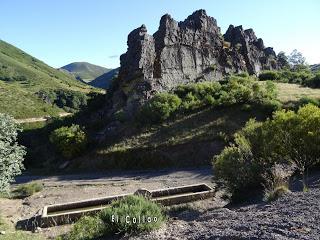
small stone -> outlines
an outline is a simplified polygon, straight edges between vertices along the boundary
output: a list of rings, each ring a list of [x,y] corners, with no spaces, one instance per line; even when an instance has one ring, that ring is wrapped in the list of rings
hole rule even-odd
[[[0,231],[0,235],[5,235],[7,233],[4,231]]]

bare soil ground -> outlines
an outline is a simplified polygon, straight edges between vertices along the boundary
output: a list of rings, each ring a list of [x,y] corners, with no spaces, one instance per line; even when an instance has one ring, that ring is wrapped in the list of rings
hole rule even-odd
[[[260,240],[320,240],[320,173],[316,173],[309,176],[309,192],[301,192],[301,182],[297,179],[291,186],[291,192],[277,200],[269,203],[257,200],[255,203],[229,206],[227,201],[223,200],[224,192],[219,190],[214,198],[188,204],[187,207],[178,208],[175,213],[170,215],[169,221],[160,229],[152,232],[136,236],[125,236],[121,239],[173,239],[177,240],[184,239],[220,239],[227,240],[231,239]],[[170,171],[136,172],[101,174],[73,175],[48,177],[32,176],[24,176],[17,179],[18,184],[35,180],[43,182],[45,186],[44,190],[32,196],[22,200],[16,199],[0,199],[0,211],[7,221],[13,224],[20,220],[35,216],[44,205],[81,200],[92,198],[133,192],[139,188],[156,189],[203,182],[211,185],[211,168],[201,168],[188,170]],[[38,233],[31,235],[45,239],[52,239],[68,231],[71,226],[67,225],[42,230]]]
[[[0,211],[3,218],[7,221],[15,225],[18,221],[28,219],[41,213],[42,208],[46,205],[83,200],[92,198],[101,197],[134,192],[141,187],[150,190],[205,182],[203,183],[211,184],[212,172],[211,167],[206,168],[183,170],[169,170],[145,172],[142,171],[136,172],[97,174],[71,175],[45,177],[41,176],[22,176],[17,178],[17,184],[26,183],[32,181],[38,181],[44,183],[44,190],[24,199],[0,199]],[[57,236],[69,230],[71,226],[63,226],[44,229],[36,235],[49,239],[53,239]]]

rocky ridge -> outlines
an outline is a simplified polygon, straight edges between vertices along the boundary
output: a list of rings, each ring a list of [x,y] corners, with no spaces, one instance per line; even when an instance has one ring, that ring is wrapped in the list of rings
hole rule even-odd
[[[161,18],[159,28],[153,35],[148,35],[146,26],[144,25],[132,31],[128,36],[128,47],[127,52],[120,57],[121,66],[119,72],[119,78],[113,93],[111,114],[120,109],[124,109],[130,115],[134,114],[135,110],[145,101],[153,96],[155,93],[169,90],[180,84],[193,82],[219,80],[224,76],[234,73],[238,73],[247,71],[250,74],[258,74],[261,70],[274,69],[279,68],[276,55],[272,48],[265,48],[262,38],[257,38],[252,28],[245,30],[240,26],[235,27],[231,24],[226,33],[222,35],[215,19],[207,15],[205,10],[197,10],[185,20],[181,22],[174,20],[170,15],[166,14]]]

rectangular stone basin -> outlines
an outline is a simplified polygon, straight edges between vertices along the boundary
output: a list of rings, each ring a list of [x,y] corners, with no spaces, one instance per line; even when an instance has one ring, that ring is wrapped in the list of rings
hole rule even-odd
[[[40,217],[40,221],[39,223],[40,227],[46,227],[72,223],[78,219],[85,215],[92,215],[97,213],[103,209],[110,206],[111,202],[133,194],[124,194],[122,195],[110,196],[108,197],[91,199],[82,201],[72,202],[45,206]],[[194,185],[190,185],[179,187],[147,191],[150,198],[150,200],[165,206],[180,204],[203,199],[209,198],[214,196],[214,190],[209,186],[205,184],[198,184]]]

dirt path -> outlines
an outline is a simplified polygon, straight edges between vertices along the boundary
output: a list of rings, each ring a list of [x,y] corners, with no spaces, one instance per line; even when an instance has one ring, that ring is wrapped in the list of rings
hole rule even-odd
[[[49,117],[40,117],[36,118],[32,118],[20,119],[16,119],[15,121],[20,124],[23,123],[29,123],[40,122],[44,122],[51,118]],[[59,117],[65,117],[70,115],[73,113],[59,113]]]
[[[91,185],[107,185],[111,183],[116,183],[132,181],[133,182],[151,183],[162,182],[168,182],[168,184],[177,182],[180,184],[184,182],[193,182],[195,183],[203,181],[204,182],[210,182],[212,177],[212,169],[209,167],[202,167],[202,168],[175,170],[177,169],[163,170],[141,171],[117,171],[105,173],[96,173],[74,174],[55,176],[46,176],[24,175],[20,176],[16,178],[16,184],[26,183],[32,181],[40,181],[46,186],[52,187],[74,185],[72,186]]]

